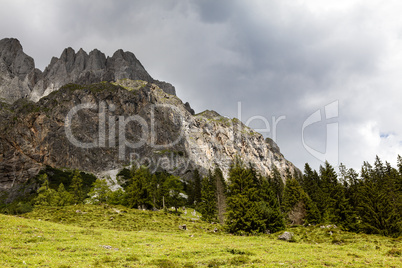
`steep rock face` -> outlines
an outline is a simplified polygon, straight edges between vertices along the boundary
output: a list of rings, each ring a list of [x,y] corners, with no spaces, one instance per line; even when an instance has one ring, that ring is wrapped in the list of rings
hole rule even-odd
[[[12,103],[21,98],[28,98],[35,102],[66,84],[71,83],[86,85],[103,81],[115,81],[121,79],[142,80],[156,84],[166,92],[175,95],[175,89],[171,84],[153,79],[147,72],[143,66],[133,53],[120,50],[116,51],[112,57],[106,57],[103,53],[96,49],[87,54],[84,50],[80,49],[77,53],[71,48],[66,48],[62,53],[60,58],[53,57],[50,63],[43,73],[39,70],[35,68],[34,60],[25,54],[20,43],[17,39],[2,39],[0,43],[0,100]]]
[[[189,104],[184,103],[176,96],[174,87],[167,83],[154,80],[132,52],[116,51],[112,57],[107,57],[101,52],[95,49],[88,54],[81,48],[77,53],[71,48],[65,49],[59,58],[54,57],[44,72],[36,69],[33,59],[25,54],[18,40],[14,39],[2,39],[0,43],[0,192],[10,193],[8,200],[12,200],[19,194],[19,188],[46,166],[58,168],[78,169],[96,174],[100,176],[109,175],[115,176],[123,167],[146,165],[153,171],[164,170],[184,178],[189,177],[196,168],[204,175],[218,166],[227,177],[233,159],[238,156],[246,163],[252,163],[258,172],[265,176],[270,174],[275,166],[285,179],[286,169],[293,173],[299,173],[298,169],[285,159],[274,142],[268,139],[264,141],[262,135],[253,131],[238,120],[224,117],[213,111],[208,111],[195,115]]]
[[[46,165],[61,168],[75,168],[97,174],[106,174],[130,165],[148,165],[152,171],[163,170],[185,177],[190,175],[196,167],[203,175],[209,170],[218,166],[227,177],[231,161],[238,155],[247,163],[253,163],[258,171],[263,175],[269,175],[275,165],[284,177],[287,168],[294,173],[298,170],[277,151],[272,151],[272,146],[264,141],[262,135],[243,125],[239,120],[223,117],[215,112],[208,111],[194,116],[180,99],[173,95],[168,94],[155,84],[144,81],[121,80],[113,84],[104,82],[87,86],[82,86],[69,84],[43,98],[37,103],[22,99],[11,105],[3,103],[0,108],[0,191],[6,191],[34,176]]]
[[[41,72],[35,68],[34,60],[23,52],[23,49],[18,40],[10,38],[0,40],[0,100],[9,102],[13,102],[21,98],[27,97],[32,90]]]

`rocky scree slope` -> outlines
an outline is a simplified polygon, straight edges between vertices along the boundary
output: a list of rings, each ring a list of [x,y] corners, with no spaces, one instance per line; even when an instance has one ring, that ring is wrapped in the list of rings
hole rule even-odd
[[[53,57],[50,63],[43,72],[36,68],[34,61],[31,57],[25,54],[20,43],[17,39],[10,38],[0,39],[0,100],[11,103],[21,98],[26,98],[36,102],[42,97],[47,95],[64,85],[70,83],[74,83],[84,85],[104,81],[114,81],[125,78],[135,80],[142,80],[156,84],[166,92],[170,94],[175,94],[175,89],[171,84],[153,79],[147,72],[143,66],[133,53],[121,50],[117,50],[112,57],[106,57],[103,53],[96,49],[87,54],[84,50],[80,49],[77,53],[71,48],[66,48],[62,53],[60,58]]]

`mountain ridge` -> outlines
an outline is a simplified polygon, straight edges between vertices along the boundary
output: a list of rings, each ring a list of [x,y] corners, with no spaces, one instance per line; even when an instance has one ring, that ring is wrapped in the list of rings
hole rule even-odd
[[[18,40],[13,38],[0,39],[0,100],[11,103],[21,98],[27,98],[35,102],[66,84],[73,83],[84,85],[105,81],[114,81],[122,79],[140,80],[155,83],[166,92],[173,95],[176,94],[174,86],[165,82],[153,79],[133,53],[129,52],[125,52],[121,49],[117,50],[112,57],[106,57],[106,55],[97,49],[92,50],[89,54],[82,49],[77,52],[71,47],[65,48],[59,58],[53,57],[48,65],[43,72],[35,67],[34,59],[23,52],[22,46]]]
[[[34,68],[33,59],[23,53],[22,48],[19,43],[9,39],[0,51],[0,66],[5,66],[0,73],[0,77],[7,78],[0,81],[0,87],[3,93],[8,91],[29,92],[28,97],[20,97],[14,101],[0,102],[0,192],[12,193],[8,200],[15,198],[23,185],[47,166],[58,168],[77,169],[103,177],[108,176],[115,177],[118,171],[126,167],[145,165],[154,171],[164,170],[187,179],[192,178],[192,173],[196,168],[203,175],[207,175],[209,170],[220,168],[225,178],[228,177],[230,166],[235,158],[239,157],[246,163],[251,163],[262,176],[269,176],[275,167],[285,182],[287,172],[296,175],[301,172],[280,153],[279,147],[271,140],[254,131],[235,118],[231,119],[209,110],[195,114],[188,103],[183,103],[169,88],[175,90],[170,84],[154,80],[132,53],[119,50],[111,57],[107,58],[99,50],[93,50],[88,54],[81,49],[77,53],[71,48],[65,49],[60,58],[54,58],[42,74]],[[43,96],[34,102],[32,92],[37,92],[37,87],[44,89]],[[52,79],[59,82],[48,90]],[[127,75],[144,78],[140,79],[125,78]],[[97,81],[111,75],[109,81]],[[33,90],[24,88],[34,84]],[[130,62],[137,62],[133,65],[126,66]],[[19,82],[10,85],[10,80]],[[11,50],[5,52],[4,46]],[[28,65],[23,67],[25,61]]]

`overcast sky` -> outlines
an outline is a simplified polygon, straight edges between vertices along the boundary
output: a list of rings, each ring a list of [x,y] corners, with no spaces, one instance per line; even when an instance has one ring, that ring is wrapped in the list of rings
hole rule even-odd
[[[285,157],[302,169],[307,161],[316,170],[326,157],[335,166],[341,162],[348,166],[359,170],[363,161],[374,162],[375,154],[395,165],[397,155],[402,153],[402,36],[402,1],[347,0],[327,1],[322,0],[224,1],[213,0],[103,1],[0,0],[0,38],[11,37],[20,39],[26,53],[34,58],[37,67],[43,70],[50,62],[52,56],[59,57],[65,47],[71,47],[78,51],[81,47],[88,52],[96,48],[111,56],[118,48],[133,52],[154,78],[172,83],[176,87],[177,95],[184,101],[188,101],[197,112],[212,108],[223,115],[241,118],[244,123],[254,118],[249,125],[255,128],[265,128],[263,117],[269,125],[269,131],[262,131],[265,137],[275,138]]]

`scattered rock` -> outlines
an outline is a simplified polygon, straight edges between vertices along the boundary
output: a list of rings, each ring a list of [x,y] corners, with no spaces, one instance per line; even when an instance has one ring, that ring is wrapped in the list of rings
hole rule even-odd
[[[289,241],[293,238],[294,234],[286,231],[287,232],[282,233],[284,234],[278,236],[278,239],[281,240]]]
[[[329,225],[325,226],[320,226],[321,229],[329,228],[327,229],[332,228],[337,228],[337,226],[335,225]]]

